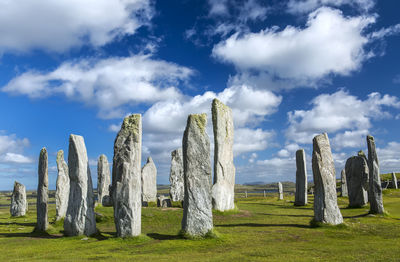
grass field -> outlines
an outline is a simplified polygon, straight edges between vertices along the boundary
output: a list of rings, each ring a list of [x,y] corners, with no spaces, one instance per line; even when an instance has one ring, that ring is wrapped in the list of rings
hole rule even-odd
[[[235,201],[240,211],[226,214],[214,212],[214,226],[220,237],[215,239],[193,240],[181,239],[178,235],[183,210],[178,207],[165,209],[150,207],[142,209],[142,236],[130,239],[119,239],[114,236],[115,231],[111,207],[97,207],[96,212],[101,213],[97,225],[100,232],[96,237],[63,237],[62,232],[62,222],[51,224],[48,235],[36,235],[32,233],[36,220],[35,196],[29,195],[30,209],[26,217],[11,218],[9,212],[10,194],[3,194],[0,198],[0,261],[88,261],[92,260],[121,261],[131,260],[136,261],[400,261],[400,190],[384,190],[384,203],[389,215],[381,216],[368,215],[368,207],[353,209],[347,208],[347,198],[339,198],[339,204],[345,221],[345,225],[312,228],[309,223],[313,216],[312,203],[305,207],[293,207],[293,196],[286,195],[285,201],[278,201],[275,195],[244,198],[240,197]],[[55,214],[55,205],[50,203],[49,220],[51,221]]]

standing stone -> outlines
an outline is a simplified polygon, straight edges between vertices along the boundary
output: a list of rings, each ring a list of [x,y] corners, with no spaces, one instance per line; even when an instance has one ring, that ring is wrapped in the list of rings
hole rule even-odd
[[[282,200],[284,199],[283,194],[283,187],[281,182],[278,182],[278,200]]]
[[[110,170],[108,160],[107,158],[103,153],[98,159],[97,171],[98,175],[97,187],[98,201],[101,205],[103,202],[109,202],[109,198],[105,199],[104,198],[105,196],[109,196],[110,176]]]
[[[359,156],[354,156],[349,158],[346,162],[345,169],[346,179],[348,192],[349,202],[349,207],[362,207],[368,203],[368,195],[367,191],[368,187],[368,175],[369,171],[367,161],[363,157]]]
[[[66,235],[71,236],[84,235],[89,236],[96,233],[96,224],[94,210],[94,197],[92,181],[84,138],[81,136],[71,134],[69,140],[69,148],[68,161],[70,184],[70,189],[68,205],[66,216],[64,222],[64,230]]]
[[[11,203],[10,210],[11,216],[16,217],[23,216],[25,215],[27,210],[28,210],[28,204],[26,198],[26,190],[24,185],[16,181],[15,180],[13,192],[11,198]]]
[[[143,167],[141,172],[142,174],[142,201],[149,202],[156,202],[157,200],[157,185],[156,181],[157,177],[157,170],[155,165],[151,157],[148,157],[146,164]]]
[[[345,169],[344,168],[341,172],[341,196],[344,197],[348,197],[348,189],[347,185]]]
[[[114,143],[114,151],[112,177],[112,190],[111,194],[114,207],[114,220],[118,237],[122,237],[137,236],[141,234],[141,209],[142,205],[141,192],[141,157],[142,131],[141,114],[134,114],[124,118],[123,123]]]
[[[247,190],[245,192],[245,198],[247,198],[248,197]]]
[[[56,184],[56,192],[55,196],[56,204],[56,219],[57,221],[65,217],[67,211],[69,198],[70,182],[68,171],[68,166],[64,159],[64,154],[63,150],[58,150],[56,162],[57,164],[58,174]]]
[[[299,206],[303,206],[307,204],[307,185],[308,187],[307,179],[306,162],[305,153],[304,149],[300,149],[296,151],[296,184],[295,201],[294,205]]]
[[[212,118],[214,137],[214,184],[212,188],[212,194],[213,208],[220,211],[230,210],[234,209],[234,197],[235,175],[235,167],[233,161],[233,153],[234,131],[233,118],[231,109],[215,98],[212,103]]]
[[[263,196],[266,197],[266,191],[264,189],[263,194]]]
[[[329,141],[327,134],[323,133],[314,137],[313,142],[312,168],[315,187],[314,200],[314,221],[335,225],[343,223],[343,218],[340,212],[340,210],[337,204],[336,185],[336,174]]]
[[[182,149],[180,148],[173,151],[172,151],[171,155],[171,159],[170,178],[169,177],[170,185],[170,196],[172,201],[183,201],[184,197],[184,187],[183,168],[182,153]]]
[[[37,201],[37,222],[36,231],[46,231],[48,227],[48,213],[47,215],[48,209],[48,156],[46,148],[42,148],[40,152],[38,168],[38,178]]]
[[[392,175],[392,188],[397,189],[398,189],[397,180],[396,173],[393,172]]]
[[[168,207],[172,207],[171,199],[168,198],[163,195],[160,195],[157,199],[157,207],[168,208]]]
[[[368,155],[369,179],[369,190],[370,212],[376,214],[383,214],[384,212],[381,182],[379,168],[379,164],[375,146],[375,142],[373,136],[367,135]]]
[[[184,206],[182,224],[182,232],[190,236],[197,237],[205,236],[213,228],[212,209],[211,186],[211,173],[210,150],[210,143],[209,138],[206,132],[206,127],[207,121],[206,114],[191,114],[188,118],[186,127],[183,138],[183,153],[184,175],[185,190],[184,201]]]

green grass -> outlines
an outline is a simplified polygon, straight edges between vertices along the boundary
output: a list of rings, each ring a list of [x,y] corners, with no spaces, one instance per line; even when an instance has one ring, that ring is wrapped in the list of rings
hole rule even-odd
[[[62,221],[51,225],[47,234],[32,233],[36,220],[36,208],[31,198],[27,216],[19,218],[10,218],[9,209],[5,204],[9,204],[9,194],[0,195],[0,261],[125,261],[129,260],[136,261],[398,261],[400,246],[400,190],[384,190],[384,205],[389,215],[368,215],[369,207],[349,209],[347,198],[337,198],[344,218],[344,225],[313,227],[309,224],[313,217],[312,196],[309,196],[312,203],[303,207],[293,207],[293,196],[285,195],[285,201],[278,201],[275,195],[265,198],[261,196],[244,198],[239,196],[236,203],[238,209],[232,212],[213,212],[214,230],[209,238],[192,240],[186,239],[179,234],[181,227],[182,209],[178,207],[170,208],[147,207],[142,209],[142,236],[124,239],[116,238],[112,207],[97,206],[95,212],[99,213],[97,226],[100,232],[92,237],[64,237],[62,233]],[[55,214],[55,204],[50,204],[49,221],[53,221]]]

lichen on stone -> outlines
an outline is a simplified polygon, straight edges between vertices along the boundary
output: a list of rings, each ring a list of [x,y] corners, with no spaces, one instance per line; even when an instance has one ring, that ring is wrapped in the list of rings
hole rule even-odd
[[[140,114],[132,114],[132,115],[125,117],[123,121],[121,129],[123,129],[134,133],[138,133],[139,129],[139,125],[141,116]]]
[[[58,162],[63,160],[64,158],[64,154],[63,150],[59,150],[57,153],[57,156],[56,161]]]
[[[367,135],[367,140],[369,140],[374,141],[374,137],[370,135]]]
[[[201,113],[203,114],[191,114],[190,116],[196,123],[202,134],[203,133],[205,132],[205,130],[207,122],[207,117],[206,113]]]
[[[358,152],[358,156],[365,157],[366,157],[365,152],[364,154],[363,150],[361,150]]]

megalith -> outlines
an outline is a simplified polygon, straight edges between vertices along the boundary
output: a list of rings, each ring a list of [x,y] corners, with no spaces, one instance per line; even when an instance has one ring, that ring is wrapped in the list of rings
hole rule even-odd
[[[114,220],[118,237],[124,237],[137,236],[141,234],[141,209],[142,205],[141,192],[141,156],[142,134],[141,114],[133,114],[124,118],[121,128],[114,142],[114,151],[112,177],[112,190],[111,195],[114,208]]]
[[[299,206],[303,206],[307,204],[307,188],[308,186],[307,179],[306,160],[305,153],[304,149],[300,149],[296,151],[296,185],[295,200],[294,205]]]
[[[169,177],[170,185],[170,197],[172,201],[183,201],[184,197],[184,185],[183,170],[182,149],[180,148],[173,151],[172,151],[171,155],[171,159],[170,178]]]
[[[24,185],[16,181],[15,180],[13,191],[11,198],[11,202],[10,209],[11,216],[16,217],[23,216],[25,215],[27,210],[28,210],[28,205],[26,197],[26,190]]]
[[[367,162],[364,157],[358,156],[353,156],[348,158],[345,165],[346,182],[347,186],[349,201],[349,207],[362,207],[368,203],[368,195],[367,190],[369,186],[368,181],[368,175],[369,171]]]
[[[368,155],[369,179],[369,194],[370,208],[370,212],[376,214],[383,214],[384,212],[383,200],[382,195],[382,191],[380,175],[378,157],[376,151],[375,142],[373,136],[367,135]]]
[[[70,182],[68,171],[68,166],[64,159],[64,154],[63,150],[59,150],[57,154],[57,158],[56,159],[58,174],[56,182],[56,192],[55,196],[56,206],[56,219],[57,221],[65,217],[67,211],[69,198]]]
[[[214,99],[212,103],[212,118],[214,138],[214,184],[212,188],[212,200],[213,208],[220,211],[230,210],[234,209],[234,197],[235,175],[235,167],[233,161],[234,126],[233,121],[232,110],[217,99]]]
[[[281,182],[278,182],[278,200],[282,200],[284,199],[283,194],[283,187]]]
[[[314,200],[314,221],[324,223],[335,225],[343,223],[343,218],[337,203],[336,184],[336,174],[330,146],[329,139],[326,133],[314,136],[313,143],[312,168],[315,187]]]
[[[183,233],[192,237],[201,237],[206,235],[213,228],[212,211],[211,182],[210,140],[206,131],[207,118],[206,114],[193,114],[188,116],[187,123],[182,142],[183,146],[183,157],[185,190],[184,194],[182,228]]]
[[[92,180],[89,165],[86,147],[82,136],[71,134],[69,138],[68,169],[69,167],[70,188],[67,212],[64,222],[64,230],[66,235],[71,236],[84,235],[89,236],[96,233],[96,224],[94,210],[94,197]]]
[[[348,189],[347,185],[345,169],[344,168],[341,172],[341,196],[344,197],[348,197]]]
[[[109,196],[109,189],[111,177],[110,176],[110,170],[108,161],[107,157],[103,154],[101,155],[100,155],[98,159],[97,172],[98,177],[97,184],[97,189],[98,203],[103,204],[103,200],[105,202],[109,201],[109,198],[104,199],[105,196]]]
[[[40,152],[38,167],[38,178],[37,201],[37,225],[35,229],[38,231],[46,231],[48,227],[48,156],[46,148],[42,148]]]
[[[157,169],[151,157],[148,157],[146,163],[143,167],[141,171],[142,177],[142,201],[149,202],[156,202],[157,200],[157,181],[156,183],[157,175]]]
[[[392,188],[397,189],[398,189],[398,187],[396,173],[393,172],[392,175]]]

